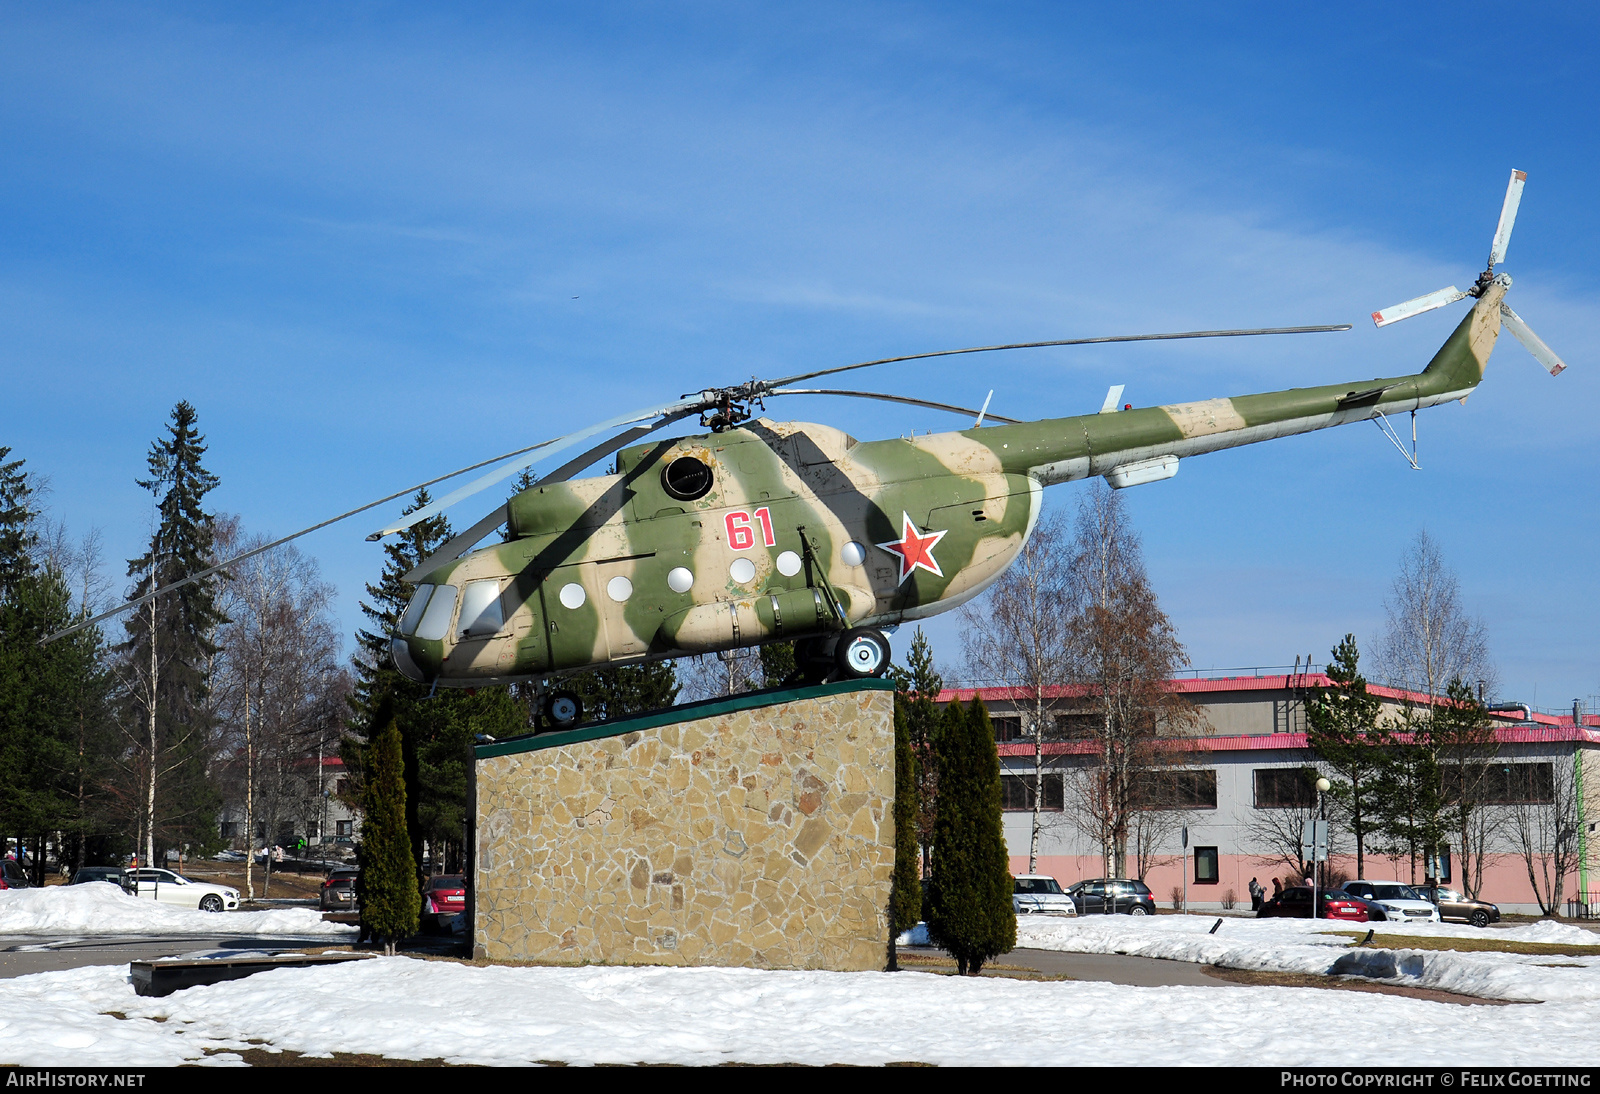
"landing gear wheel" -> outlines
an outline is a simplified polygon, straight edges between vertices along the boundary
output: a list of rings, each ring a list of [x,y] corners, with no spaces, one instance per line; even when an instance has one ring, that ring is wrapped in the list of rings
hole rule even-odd
[[[826,639],[812,637],[795,641],[796,682],[802,686],[819,684],[825,682],[833,670],[833,661],[828,652]]]
[[[202,898],[199,904],[199,909],[206,912],[219,913],[224,910],[222,898],[214,894],[208,894]]]
[[[577,724],[582,718],[582,703],[578,696],[569,691],[559,690],[547,695],[543,703],[543,712],[546,719],[553,729],[567,729]]]
[[[840,637],[835,653],[836,666],[841,676],[846,679],[861,679],[880,676],[887,670],[890,662],[891,652],[888,640],[881,632],[870,628],[859,628],[848,631]]]

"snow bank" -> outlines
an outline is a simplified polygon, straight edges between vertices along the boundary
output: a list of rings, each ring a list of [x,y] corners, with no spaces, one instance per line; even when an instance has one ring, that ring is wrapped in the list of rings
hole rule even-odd
[[[1600,1005],[1464,1007],[1386,996],[1332,999],[1325,992],[1278,988],[1132,988],[1100,983],[945,977],[924,973],[846,974],[728,969],[476,967],[446,962],[377,958],[341,967],[278,971],[152,1000],[134,995],[122,968],[97,967],[16,978],[0,994],[0,1063],[129,1066],[194,1062],[226,1066],[250,1039],[302,1053],[358,1052],[483,1064],[570,1063],[884,1063],[896,1061],[980,1065],[1069,1065],[1088,1059],[1116,1065],[1352,1065],[1372,1062],[1375,1044],[1388,1065],[1584,1065],[1592,1062]]]
[[[1215,934],[1209,933],[1217,918],[1194,916],[1093,916],[1074,919],[1019,918],[1018,946],[1082,953],[1114,953],[1216,965],[1247,970],[1367,976],[1487,998],[1527,1001],[1600,1002],[1600,959],[1465,951],[1351,949],[1349,937],[1328,932],[1358,926],[1296,919],[1225,919]],[[1589,945],[1600,944],[1600,935],[1568,924],[1545,922],[1488,932],[1449,924],[1408,926],[1385,933]]]
[[[88,883],[76,885],[0,891],[0,936],[60,936],[83,937],[111,935],[197,935],[353,938],[357,928],[324,922],[319,912],[301,907],[261,912],[208,913],[131,897],[114,884]]]

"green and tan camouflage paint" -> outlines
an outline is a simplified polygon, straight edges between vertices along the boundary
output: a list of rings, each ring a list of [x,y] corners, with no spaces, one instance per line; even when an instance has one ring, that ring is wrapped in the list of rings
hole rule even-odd
[[[1110,473],[1139,460],[1190,456],[1461,400],[1479,384],[1499,331],[1503,284],[1492,283],[1422,373],[1341,384],[868,442],[823,425],[758,419],[726,432],[656,442],[619,451],[615,473],[532,487],[510,501],[507,542],[477,550],[429,575],[428,584],[498,580],[505,625],[494,635],[463,639],[454,623],[443,641],[403,640],[421,675],[445,685],[474,686],[829,633],[844,626],[887,626],[952,609],[993,583],[1020,552],[1038,515],[1042,487]],[[698,457],[714,472],[711,492],[691,503],[674,499],[662,487],[661,471],[684,454]],[[737,551],[728,543],[726,516],[767,509],[776,543]],[[942,533],[931,552],[940,573],[921,566],[902,578],[899,556],[882,546],[902,539],[907,518],[921,536]],[[808,555],[803,537],[818,564],[785,576],[777,565],[783,552]],[[668,587],[668,574],[679,566],[693,573],[693,585],[681,594]],[[737,558],[748,559],[754,576],[737,582],[729,568]],[[568,608],[560,591],[571,584],[583,589],[582,603]],[[865,550],[860,565],[852,565],[844,552],[852,542]],[[834,597],[846,618],[834,618]]]

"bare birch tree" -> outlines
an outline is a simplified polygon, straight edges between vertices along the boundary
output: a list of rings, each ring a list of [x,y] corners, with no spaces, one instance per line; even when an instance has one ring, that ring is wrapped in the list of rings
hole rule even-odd
[[[1069,564],[1068,629],[1071,636],[1073,676],[1087,689],[1084,712],[1070,719],[1071,730],[1094,742],[1094,763],[1084,770],[1089,780],[1082,797],[1101,848],[1106,877],[1126,877],[1131,822],[1138,805],[1135,781],[1142,773],[1167,766],[1155,745],[1158,734],[1188,732],[1200,721],[1193,707],[1166,686],[1187,657],[1170,621],[1162,611],[1145,573],[1139,539],[1130,523],[1120,494],[1099,481],[1080,500]]]
[[[1054,727],[1053,701],[1048,693],[1069,682],[1072,654],[1069,626],[1069,544],[1065,520],[1058,514],[1039,521],[1023,550],[997,583],[983,598],[963,608],[966,673],[985,684],[1013,687],[1023,735],[1033,746],[1029,872],[1036,873],[1045,801],[1044,741]]]
[[[1508,827],[1524,861],[1530,883],[1543,914],[1560,917],[1567,875],[1577,869],[1580,849],[1579,789],[1572,761],[1557,760],[1550,764],[1511,764],[1507,784],[1516,800],[1508,809]],[[1548,768],[1550,775],[1547,783],[1543,775]]]
[[[1387,626],[1376,659],[1379,672],[1389,683],[1419,691],[1431,696],[1441,695],[1453,677],[1469,683],[1480,681],[1490,695],[1495,688],[1495,672],[1489,648],[1487,630],[1481,619],[1468,615],[1461,604],[1458,580],[1443,559],[1436,541],[1423,529],[1405,553],[1385,604]]]
[[[289,546],[256,556],[237,565],[224,589],[223,606],[230,620],[220,633],[218,673],[220,706],[230,732],[236,765],[243,767],[236,789],[243,796],[246,848],[251,848],[259,816],[265,819],[270,835],[283,820],[301,816],[320,802],[321,760],[337,737],[346,680],[338,662],[338,640],[328,616],[334,591],[318,577],[315,562]],[[254,898],[253,856],[246,854],[246,895]],[[263,538],[239,544],[245,550]]]

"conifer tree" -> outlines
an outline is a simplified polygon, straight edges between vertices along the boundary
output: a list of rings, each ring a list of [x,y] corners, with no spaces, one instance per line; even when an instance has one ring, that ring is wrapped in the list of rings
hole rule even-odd
[[[916,765],[918,809],[916,827],[923,857],[922,872],[925,877],[929,869],[937,804],[938,772],[936,737],[941,715],[936,702],[944,687],[942,676],[935,670],[930,642],[919,625],[908,650],[906,667],[890,666],[889,674],[896,684],[898,697],[905,703],[909,738]]]
[[[215,817],[221,801],[207,771],[214,719],[208,707],[210,662],[218,650],[211,637],[226,619],[216,606],[216,584],[227,576],[219,574],[166,593],[131,613],[125,624],[127,638],[119,648],[134,684],[126,697],[126,720],[139,727],[135,771],[142,789],[139,825],[147,858],[160,846],[184,840],[208,845],[215,840]],[[153,442],[148,456],[149,478],[138,482],[156,496],[159,518],[148,552],[128,563],[128,575],[137,578],[135,597],[204,570],[212,564],[214,520],[202,500],[220,481],[201,465],[206,446],[196,428],[197,412],[184,400],[172,410],[166,438]]]
[[[904,699],[897,692],[894,707],[895,798],[893,811],[895,830],[895,857],[889,914],[889,969],[894,971],[898,969],[894,939],[902,932],[911,929],[921,918],[922,899],[919,842],[916,820],[918,812],[916,762],[911,746]]]
[[[992,725],[980,699],[974,699],[969,709],[954,701],[947,706],[939,733],[940,794],[935,829],[928,927],[931,940],[952,954],[962,975],[977,975],[988,960],[1015,947],[1016,923],[1012,905],[1012,879],[1002,825],[1002,798],[1000,769]]]
[[[362,832],[362,921],[375,939],[383,943],[387,954],[394,955],[396,942],[417,931],[420,902],[418,868],[407,829],[406,786],[403,776],[400,731],[392,717],[374,734],[366,751],[363,807],[365,815]]]
[[[1333,775],[1333,793],[1346,812],[1350,834],[1356,847],[1356,878],[1364,878],[1366,845],[1374,831],[1374,784],[1387,762],[1384,747],[1388,740],[1378,724],[1380,701],[1368,693],[1366,681],[1359,671],[1359,653],[1354,635],[1348,633],[1333,650],[1326,672],[1334,686],[1316,690],[1307,702],[1308,744],[1323,759]]]
[[[28,474],[22,470],[25,460],[19,459],[6,462],[11,449],[0,445],[0,596],[6,595],[25,574],[31,572],[34,562],[32,555],[36,539],[34,524],[37,514],[31,506],[30,497],[33,491]]]

